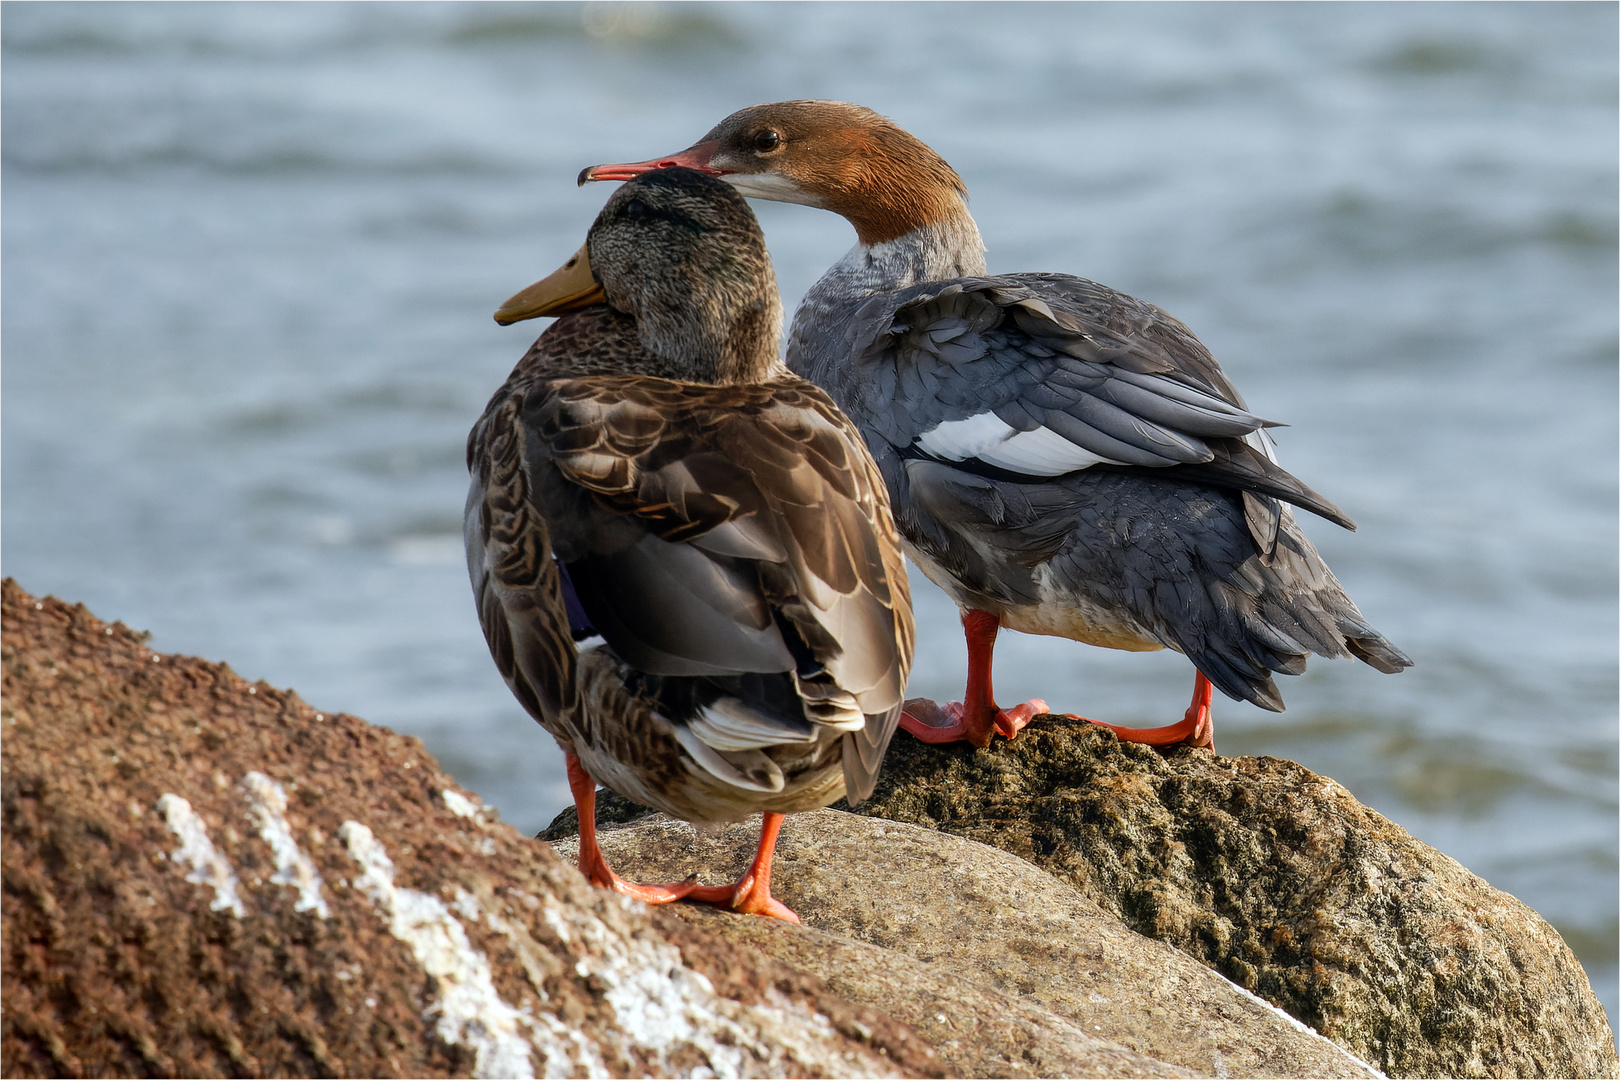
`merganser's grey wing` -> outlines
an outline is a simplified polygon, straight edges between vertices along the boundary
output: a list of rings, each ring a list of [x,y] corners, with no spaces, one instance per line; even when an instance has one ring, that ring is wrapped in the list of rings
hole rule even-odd
[[[759,386],[698,387],[642,377],[597,378],[556,381],[545,395],[530,398],[522,417],[529,484],[552,529],[552,542],[594,627],[629,666],[653,676],[703,677],[746,693],[760,674],[788,673],[797,696],[761,694],[749,715],[706,716],[700,737],[713,746],[805,741],[816,724],[845,731],[845,784],[856,801],[869,793],[899,713],[912,650],[913,630],[905,572],[882,484],[856,432],[823,392],[797,379]]]
[[[1291,502],[1350,529],[1355,526],[1338,508],[1275,464],[1264,428],[1273,425],[1250,412],[1207,350],[1180,322],[1153,306],[1089,281],[1060,274],[1021,274],[930,283],[878,295],[857,309],[846,325],[847,365],[829,374],[863,430],[879,435],[904,457],[926,457],[1016,479],[1055,477],[1090,468],[1172,469],[1178,477]],[[1275,537],[1275,514],[1260,504],[1255,513]]]

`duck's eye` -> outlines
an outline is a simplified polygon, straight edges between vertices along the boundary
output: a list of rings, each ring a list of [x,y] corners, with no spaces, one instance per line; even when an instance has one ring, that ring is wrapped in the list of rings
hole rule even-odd
[[[783,140],[776,130],[767,130],[755,135],[753,142],[754,148],[759,152],[763,153],[772,151],[778,148]]]
[[[643,217],[647,211],[646,205],[639,200],[633,199],[626,203],[623,211],[625,216],[632,219],[637,219]]]

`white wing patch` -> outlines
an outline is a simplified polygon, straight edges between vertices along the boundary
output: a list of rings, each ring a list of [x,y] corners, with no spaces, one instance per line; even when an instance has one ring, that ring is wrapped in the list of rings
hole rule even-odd
[[[960,461],[973,458],[995,467],[1031,475],[1054,476],[1087,468],[1100,463],[1115,463],[1081,447],[1045,427],[1026,432],[1019,432],[988,411],[962,420],[943,422],[919,437],[917,443],[928,453],[943,460]]]
[[[925,451],[938,458],[958,461],[978,456],[1001,445],[1018,433],[992,413],[983,413],[961,420],[943,422],[918,437],[917,442]]]

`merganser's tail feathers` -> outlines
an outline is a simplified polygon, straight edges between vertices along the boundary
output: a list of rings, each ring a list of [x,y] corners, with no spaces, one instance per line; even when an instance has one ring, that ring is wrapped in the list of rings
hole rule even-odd
[[[1413,660],[1384,637],[1363,624],[1360,628],[1366,632],[1360,636],[1346,636],[1346,647],[1355,657],[1382,672],[1392,674],[1413,666]]]
[[[1284,708],[1271,674],[1302,675],[1310,653],[1329,658],[1355,657],[1388,674],[1410,667],[1413,661],[1369,625],[1286,509],[1281,513],[1276,547],[1269,558],[1249,559],[1237,567],[1228,567],[1207,584],[1207,594],[1212,603],[1203,608],[1177,601],[1159,606],[1165,634],[1225,694],[1275,712]],[[1205,547],[1205,555],[1219,557],[1218,546]],[[1235,513],[1229,528],[1238,528]]]

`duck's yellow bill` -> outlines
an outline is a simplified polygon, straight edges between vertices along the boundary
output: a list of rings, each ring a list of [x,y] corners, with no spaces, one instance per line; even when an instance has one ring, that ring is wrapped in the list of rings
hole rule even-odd
[[[535,317],[556,316],[606,302],[606,294],[595,279],[590,265],[586,246],[582,246],[561,268],[510,298],[494,314],[495,321],[502,326]]]

